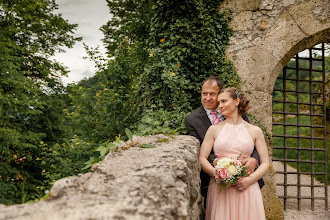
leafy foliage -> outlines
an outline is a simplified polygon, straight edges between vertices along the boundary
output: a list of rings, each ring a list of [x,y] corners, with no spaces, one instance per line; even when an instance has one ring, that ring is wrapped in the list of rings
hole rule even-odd
[[[69,86],[65,89],[58,78],[68,72],[61,64],[49,58],[63,47],[71,47],[77,39],[72,35],[76,25],[69,24],[60,16],[52,13],[57,7],[54,0],[0,0],[0,54],[0,118],[1,122],[0,135],[0,203],[10,204],[26,202],[42,197],[55,180],[87,171],[93,163],[103,159],[110,150],[118,150],[115,144],[123,139],[132,139],[132,134],[185,133],[184,117],[193,109],[200,105],[200,83],[210,75],[220,76],[228,87],[239,84],[239,78],[230,62],[225,59],[225,48],[231,35],[228,24],[230,17],[227,13],[218,11],[219,1],[205,0],[180,0],[176,1],[160,0],[106,0],[113,18],[101,28],[104,34],[104,42],[108,50],[108,59],[103,58],[96,50],[86,47],[89,55],[99,69],[95,77]],[[139,147],[151,148],[156,146],[144,145]]]
[[[193,109],[197,108],[200,104],[200,84],[207,76],[216,75],[221,77],[227,86],[238,86],[239,78],[230,62],[225,59],[225,48],[231,35],[229,25],[230,17],[228,13],[219,11],[218,6],[220,1],[202,0],[191,1],[183,0],[176,1],[156,0],[116,0],[107,2],[113,18],[101,28],[105,35],[104,39],[110,58],[101,66],[96,51],[89,50],[90,57],[95,60],[99,69],[98,74],[103,75],[106,79],[103,90],[97,90],[98,97],[93,97],[93,108],[97,106],[102,107],[102,118],[95,115],[89,117],[88,111],[97,114],[95,110],[86,110],[84,115],[76,105],[73,112],[81,114],[81,118],[100,125],[91,124],[78,122],[77,127],[91,127],[89,134],[95,135],[99,140],[113,139],[117,135],[125,136],[124,128],[131,128],[136,134],[173,133],[185,133],[184,117]],[[108,131],[107,135],[103,130]]]
[[[24,202],[33,198],[38,191],[37,187],[43,185],[42,165],[35,160],[44,152],[39,144],[44,143],[52,145],[66,137],[66,129],[63,111],[64,103],[64,89],[58,77],[67,73],[64,67],[49,58],[56,52],[61,50],[62,46],[72,47],[77,38],[73,37],[72,33],[76,26],[69,24],[59,15],[51,14],[57,7],[54,0],[0,0],[0,111],[0,171],[0,203],[10,204]]]
[[[89,158],[96,155],[96,153],[93,149],[97,146],[94,144],[83,141],[76,136],[75,135],[72,139],[68,140],[64,143],[60,144],[48,145],[44,143],[40,144],[41,152],[36,159],[36,160],[42,169],[41,174],[43,178],[43,184],[36,188],[41,192],[38,194],[42,195],[56,180],[69,176],[76,175],[80,173],[84,173],[83,166],[84,162]],[[41,198],[39,196],[35,198]]]
[[[106,60],[102,58],[97,50],[86,46],[90,59],[94,61],[99,70],[95,77],[99,79],[106,79],[98,81],[102,88],[98,88],[94,85],[89,85],[88,88],[80,85],[71,85],[68,89],[71,99],[72,106],[68,109],[68,116],[72,118],[74,122],[73,126],[76,133],[84,138],[88,138],[102,144],[95,150],[100,152],[99,157],[92,157],[86,163],[84,169],[90,168],[92,164],[104,158],[106,153],[111,150],[117,150],[109,140],[124,138],[132,139],[132,133],[128,128],[132,129],[135,134],[142,135],[147,135],[160,133],[175,134],[187,132],[184,122],[185,116],[193,109],[200,105],[200,86],[202,81],[210,75],[216,75],[221,77],[227,86],[238,86],[239,78],[230,62],[225,59],[225,48],[231,35],[228,23],[230,19],[227,13],[218,11],[219,1],[212,1],[200,0],[196,1],[134,0],[115,0],[107,2],[113,17],[108,23],[101,28],[105,35],[104,39],[110,59]],[[146,145],[141,147],[155,147]],[[94,77],[90,80],[94,81]]]

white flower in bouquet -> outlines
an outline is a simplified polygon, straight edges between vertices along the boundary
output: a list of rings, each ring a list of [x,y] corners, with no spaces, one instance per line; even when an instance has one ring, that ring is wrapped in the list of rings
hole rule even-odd
[[[215,168],[218,169],[224,168],[228,166],[232,161],[232,159],[230,158],[223,158],[218,160],[216,165]]]
[[[227,168],[227,170],[229,174],[234,176],[234,175],[238,174],[238,172],[237,168],[233,165],[229,165]]]

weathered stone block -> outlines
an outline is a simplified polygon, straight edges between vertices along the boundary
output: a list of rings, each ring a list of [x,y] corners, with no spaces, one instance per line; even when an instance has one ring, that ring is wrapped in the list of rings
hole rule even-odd
[[[288,51],[298,43],[303,40],[306,36],[297,25],[293,18],[292,18],[290,14],[284,11],[279,17],[276,21],[272,27],[270,27],[265,37],[265,40],[261,44],[262,50],[266,50],[274,56],[278,58],[278,59],[282,59],[283,56],[288,53]]]
[[[284,8],[285,7],[286,7],[291,5],[295,3],[295,0],[283,0],[283,4],[282,2]]]
[[[237,0],[235,1],[236,5],[236,10],[237,12],[248,11],[254,11],[259,9],[259,0]]]
[[[219,8],[224,9],[232,10],[233,8],[234,2],[231,0],[225,0],[221,2]]]
[[[247,90],[242,90],[246,95],[249,101],[249,105],[251,108],[247,111],[250,113],[256,116],[260,120],[263,125],[265,125],[268,133],[271,134],[272,128],[272,94],[267,93],[263,92]]]
[[[253,24],[252,17],[253,13],[250,11],[244,11],[246,12],[241,12],[241,13],[234,17],[231,23],[233,30],[233,31],[248,30],[253,30]]]
[[[260,4],[260,10],[267,10],[269,11],[273,9],[274,7],[274,1],[272,0],[262,0]]]
[[[70,177],[57,181],[52,188],[49,198],[34,204],[28,204],[9,206],[0,205],[0,219],[49,220],[67,219],[72,220],[97,219],[153,219],[199,219],[200,211],[200,187],[199,180],[200,166],[198,162],[199,141],[192,136],[179,136],[174,139],[162,135],[158,135],[145,138],[134,138],[135,143],[144,143],[156,145],[158,148],[148,149],[133,147],[114,154],[110,154],[101,162],[93,166],[93,171],[77,177]],[[169,138],[169,143],[157,141],[165,138]]]
[[[321,30],[324,30],[330,28],[330,1],[326,0],[320,0],[318,1],[310,1],[306,2],[296,5],[291,6],[288,10],[288,11],[301,30],[308,36],[315,34]],[[320,17],[323,13],[328,15],[326,19],[322,18],[320,20]],[[318,11],[322,14],[318,17],[317,11],[318,8],[322,10]],[[314,10],[314,15],[310,12],[313,12]]]
[[[268,83],[270,75],[271,67],[275,67],[279,61],[279,59],[275,57],[270,53],[259,46],[254,46],[256,47],[251,47],[231,53],[227,54],[229,58],[233,63],[241,79],[241,86],[244,91],[265,91],[265,87]]]
[[[267,28],[268,23],[268,19],[264,18],[263,18],[260,23],[257,29],[257,30],[261,31],[265,31]]]

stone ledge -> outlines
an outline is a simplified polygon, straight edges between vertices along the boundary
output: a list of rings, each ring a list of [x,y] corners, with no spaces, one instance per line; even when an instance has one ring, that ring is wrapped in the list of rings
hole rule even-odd
[[[148,149],[136,147],[129,148],[113,155],[109,154],[104,160],[93,166],[93,171],[77,177],[69,177],[57,181],[51,189],[51,196],[47,199],[34,204],[28,204],[9,206],[0,205],[0,219],[30,219],[37,220],[68,219],[73,220],[80,219],[198,219],[200,212],[200,191],[199,179],[200,167],[198,162],[199,141],[192,136],[176,136],[174,140],[163,135],[159,135],[146,138],[137,138],[134,142],[154,144],[157,148]],[[168,138],[170,142],[166,143],[156,140]]]

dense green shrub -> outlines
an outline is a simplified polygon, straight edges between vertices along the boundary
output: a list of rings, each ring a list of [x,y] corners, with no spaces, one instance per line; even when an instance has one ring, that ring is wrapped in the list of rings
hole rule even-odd
[[[53,0],[0,0],[0,125],[0,203],[11,204],[25,202],[36,197],[39,191],[37,187],[43,185],[42,167],[35,159],[43,152],[39,143],[46,143],[50,146],[65,139],[68,135],[68,128],[65,124],[65,117],[63,113],[65,94],[65,89],[60,80],[60,76],[67,73],[66,69],[56,61],[49,58],[57,52],[62,50],[62,46],[71,47],[78,38],[73,37],[72,33],[76,26],[70,24],[59,15],[53,13],[57,6]]]
[[[48,60],[55,52],[61,50],[60,46],[72,46],[75,40],[80,40],[71,35],[77,25],[70,25],[58,15],[51,14],[57,6],[53,0],[12,1],[0,0],[1,31],[0,38],[1,49],[0,80],[0,118],[2,126],[0,130],[0,203],[9,204],[26,202],[42,197],[55,180],[71,175],[82,173],[83,163],[97,154],[93,149],[118,137],[126,137],[125,128],[130,128],[134,134],[144,135],[159,133],[185,133],[184,117],[192,110],[200,105],[200,84],[207,76],[214,75],[221,77],[227,86],[238,86],[239,78],[230,62],[225,58],[225,49],[231,35],[229,25],[230,17],[228,13],[219,11],[219,1],[207,0],[107,0],[110,12],[113,16],[109,22],[101,28],[104,34],[104,42],[108,50],[108,58],[100,57],[95,50],[89,49],[89,54],[99,69],[96,76],[77,85],[73,84],[65,89],[59,81],[59,76],[67,73],[65,68],[58,63]]]
[[[177,133],[185,133],[184,117],[191,111],[200,105],[200,89],[201,83],[206,77],[213,75],[220,76],[227,86],[238,86],[239,78],[230,62],[225,58],[225,50],[231,35],[229,24],[230,20],[229,12],[219,11],[220,1],[204,0],[181,0],[177,1],[155,0],[117,0],[107,2],[113,16],[111,20],[101,28],[105,35],[104,39],[110,59],[100,66],[98,74],[104,75],[106,79],[105,86],[106,92],[100,90],[100,97],[95,99],[94,105],[103,106],[101,117],[90,121],[101,123],[99,127],[91,131],[101,140],[112,139],[117,135],[124,135],[124,128],[131,128],[135,134],[145,134],[162,132]],[[95,52],[90,51],[91,58],[95,60]],[[108,131],[108,135],[104,135],[103,129]],[[87,113],[83,116],[88,118]],[[91,127],[96,127],[94,123]]]

